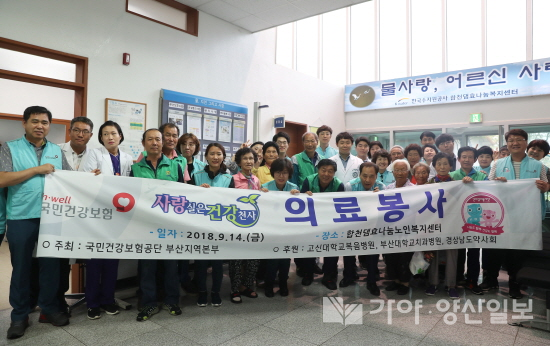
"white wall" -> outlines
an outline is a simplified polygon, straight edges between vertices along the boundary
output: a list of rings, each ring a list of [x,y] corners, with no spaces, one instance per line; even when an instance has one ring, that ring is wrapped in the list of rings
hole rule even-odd
[[[550,123],[550,95],[514,98],[495,100],[453,103],[438,105],[407,107],[355,112],[346,112],[346,127],[349,131],[358,132],[372,132],[392,130],[397,131],[401,130],[455,127],[472,127],[537,123]],[[483,113],[483,124],[469,124],[469,115],[473,113]]]
[[[158,126],[159,90],[163,88],[246,105],[252,115],[253,103],[257,101],[270,106],[267,110],[263,111],[261,137],[267,140],[273,133],[270,116],[277,114],[285,114],[287,120],[318,126],[324,123],[329,124],[337,132],[344,131],[343,86],[337,86],[307,76],[275,64],[275,29],[254,34],[201,12],[199,20],[199,36],[195,37],[125,12],[125,0],[20,0],[0,2],[0,35],[7,38],[87,57],[89,61],[88,115],[97,126],[103,122],[105,114],[104,103],[105,98],[111,98],[148,103],[147,127]],[[131,54],[131,66],[122,66],[122,56],[125,52]],[[252,119],[249,120],[248,138],[252,138]]]

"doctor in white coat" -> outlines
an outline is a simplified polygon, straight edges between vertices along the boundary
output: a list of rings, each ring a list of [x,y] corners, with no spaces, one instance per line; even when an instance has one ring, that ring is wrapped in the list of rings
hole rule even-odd
[[[351,154],[351,150],[353,143],[353,136],[347,132],[341,132],[336,137],[336,142],[338,149],[338,154],[329,158],[337,164],[336,176],[344,185],[355,178],[359,177],[360,171],[360,167],[363,162],[363,160]],[[356,270],[356,260],[355,256],[344,256],[344,265],[343,278],[338,285],[341,287],[346,287],[353,284],[358,278]]]
[[[101,317],[101,311],[111,315],[118,314],[119,310],[114,298],[115,288],[118,272],[118,259],[91,259],[86,261],[86,301],[88,309],[88,318],[92,320],[97,319]],[[79,170],[89,172],[95,169],[100,169],[102,174],[106,175],[129,176],[131,171],[131,166],[133,162],[132,156],[119,150],[119,144],[123,142],[124,136],[120,127],[116,122],[111,121],[107,121],[100,127],[98,137],[99,141],[103,147],[90,150],[85,160],[80,165]]]

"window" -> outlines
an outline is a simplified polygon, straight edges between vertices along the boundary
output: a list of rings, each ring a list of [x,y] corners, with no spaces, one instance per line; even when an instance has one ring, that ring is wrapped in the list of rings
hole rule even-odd
[[[443,72],[443,52],[442,48],[443,46],[442,40],[443,34],[442,29],[441,0],[411,0],[411,64],[413,76]]]
[[[331,82],[335,84],[345,85],[347,81],[347,70],[348,22],[348,9],[344,8],[339,10],[333,11],[322,15],[322,34],[323,39],[322,47],[323,51],[322,62],[323,80]]]
[[[350,14],[350,82],[352,84],[372,81],[376,80],[375,50],[375,28],[374,21],[375,15],[374,6],[374,2],[366,2],[351,7]]]
[[[195,9],[174,0],[126,0],[126,11],[133,14],[170,27],[198,37],[198,10]]]
[[[294,68],[294,23],[291,23],[277,27],[276,63],[289,68]]]
[[[407,25],[408,21],[407,14],[406,0],[386,0],[379,2],[380,10],[380,80],[391,79],[405,77],[408,75],[408,57],[407,44],[408,46],[407,34],[408,30]]]
[[[447,70],[450,71],[473,68],[483,66],[482,53],[482,27],[481,6],[482,2],[478,0],[447,0],[447,9],[446,13],[447,19],[447,62],[448,66]]]
[[[296,22],[297,57],[296,60],[298,71],[314,77],[319,77],[319,16],[308,18]]]
[[[508,0],[487,0],[487,66],[523,61],[526,61],[526,1]]]
[[[533,23],[533,59],[538,59],[550,57],[550,44],[548,44],[548,34],[550,31],[550,22],[548,19],[548,13],[550,13],[550,1],[546,0],[533,0],[533,11],[532,15]]]

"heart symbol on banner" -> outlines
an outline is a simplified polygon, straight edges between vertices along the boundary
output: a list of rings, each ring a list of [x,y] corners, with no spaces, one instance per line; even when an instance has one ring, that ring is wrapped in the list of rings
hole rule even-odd
[[[119,204],[125,207],[129,205],[130,201],[130,199],[126,198],[119,198],[118,201]]]

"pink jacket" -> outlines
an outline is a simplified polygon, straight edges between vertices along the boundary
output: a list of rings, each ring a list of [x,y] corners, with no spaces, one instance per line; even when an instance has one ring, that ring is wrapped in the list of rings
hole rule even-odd
[[[242,173],[241,171],[233,176],[234,184],[235,184],[235,188],[240,189],[249,189],[248,182],[248,180]],[[253,182],[253,190],[260,190],[260,182],[258,178],[252,174],[251,178]]]

